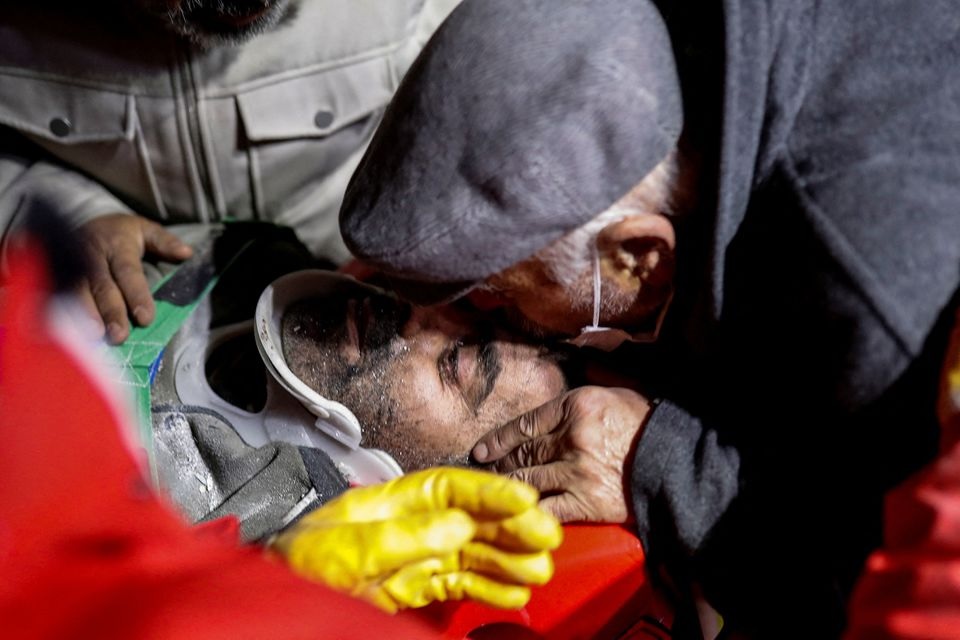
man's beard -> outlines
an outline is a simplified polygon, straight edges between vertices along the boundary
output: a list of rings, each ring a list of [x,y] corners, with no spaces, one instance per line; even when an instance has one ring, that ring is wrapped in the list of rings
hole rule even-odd
[[[412,415],[398,415],[396,395],[405,382],[399,373],[404,367],[405,348],[397,339],[409,316],[410,309],[389,297],[373,295],[367,298],[363,319],[356,315],[359,324],[365,325],[361,338],[363,356],[358,364],[347,362],[337,347],[346,340],[347,329],[348,299],[335,296],[304,301],[290,306],[286,311],[282,323],[284,358],[293,373],[305,383],[326,398],[337,401],[350,409],[362,426],[362,447],[380,449],[390,454],[406,472],[434,466],[473,466],[468,451],[454,454],[435,451],[428,443],[412,441],[410,437]],[[365,301],[353,297],[353,305],[362,306]]]
[[[480,468],[481,466],[472,459],[469,452],[454,454],[441,453],[434,450],[427,444],[422,442],[413,442],[408,438],[395,437],[397,430],[375,430],[369,434],[365,433],[363,447],[368,448],[383,450],[392,456],[406,473],[428,468],[446,466]]]
[[[239,44],[273,28],[283,20],[291,9],[291,0],[183,0],[174,8],[162,0],[141,0],[140,4],[145,11],[171,32],[203,48],[225,45]]]

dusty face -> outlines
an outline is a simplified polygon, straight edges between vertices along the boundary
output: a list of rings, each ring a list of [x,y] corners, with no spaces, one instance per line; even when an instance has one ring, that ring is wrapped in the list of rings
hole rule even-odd
[[[135,0],[140,7],[174,33],[202,46],[210,46],[223,43],[236,43],[244,41],[275,26],[289,8],[292,0]]]
[[[446,306],[415,308],[358,284],[338,295],[303,302],[288,310],[283,321],[283,348],[287,363],[296,375],[324,396],[338,401],[352,409],[364,428],[364,446],[385,449],[408,471],[440,464],[467,464],[469,451],[482,434],[556,396],[565,389],[564,378],[555,360],[540,346],[524,342],[492,326],[485,317]]]

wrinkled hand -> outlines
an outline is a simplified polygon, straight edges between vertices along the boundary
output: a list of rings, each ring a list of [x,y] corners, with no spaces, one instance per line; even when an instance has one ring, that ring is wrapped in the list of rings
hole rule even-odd
[[[433,601],[471,599],[502,608],[521,608],[530,598],[529,584],[544,584],[553,574],[553,564],[549,551],[559,546],[562,530],[554,518],[537,507],[538,493],[531,487],[511,479],[484,472],[454,468],[435,468],[407,475],[381,485],[354,489],[306,516],[271,543],[297,573],[322,582],[335,589],[367,599],[386,611],[423,606]]]
[[[494,462],[494,468],[530,484],[549,495],[541,500],[541,506],[564,522],[577,521],[623,523],[628,517],[624,479],[627,472],[627,458],[644,425],[650,410],[649,402],[638,393],[625,389],[597,387],[582,387],[568,392],[487,434],[474,446],[473,455],[479,462]]]
[[[191,257],[192,249],[158,224],[136,215],[118,213],[97,217],[84,224],[81,228],[86,237],[91,272],[80,293],[83,302],[90,310],[93,317],[101,319],[108,341],[113,344],[120,344],[129,336],[128,310],[139,325],[146,326],[153,321],[155,313],[154,302],[140,262],[147,252],[165,260],[178,261]]]

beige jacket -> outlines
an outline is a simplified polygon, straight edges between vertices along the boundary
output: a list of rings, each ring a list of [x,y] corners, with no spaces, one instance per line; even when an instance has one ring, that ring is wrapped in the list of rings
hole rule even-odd
[[[459,0],[293,0],[294,11],[276,28],[241,45],[198,50],[165,35],[141,30],[123,17],[98,18],[89,14],[105,3],[72,3],[80,9],[49,9],[49,0],[4,7],[0,30],[0,228],[4,241],[26,211],[39,204],[61,211],[77,224],[109,212],[134,212],[166,223],[209,222],[230,218],[266,220],[292,226],[313,252],[339,261],[348,257],[338,232],[337,215],[343,190],[394,89],[426,39]]]

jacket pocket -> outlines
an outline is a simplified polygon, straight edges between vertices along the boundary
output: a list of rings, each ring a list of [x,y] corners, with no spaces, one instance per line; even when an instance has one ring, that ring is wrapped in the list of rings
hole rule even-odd
[[[89,193],[77,193],[74,201],[99,202],[113,210],[121,206],[128,206],[145,215],[155,216],[163,212],[157,208],[157,199],[138,134],[137,116],[134,96],[120,91],[33,76],[0,73],[0,126],[8,127],[48,152],[66,168],[75,170],[93,179],[88,185]],[[126,205],[121,205],[112,197],[102,200],[108,193],[123,200]]]
[[[134,130],[129,98],[126,94],[50,80],[9,74],[0,74],[0,123],[37,139],[58,145],[68,145],[133,139]]]
[[[312,251],[333,259],[343,259],[347,255],[339,238],[337,214],[348,181],[370,139],[395,85],[388,57],[379,57],[341,67],[282,80],[236,95],[244,139],[242,144],[249,159],[255,217],[293,227]]]
[[[372,59],[317,73],[279,80],[239,94],[237,100],[247,139],[252,142],[266,142],[305,138],[323,138],[367,117],[385,106],[391,97],[394,85],[388,61],[382,57]]]

